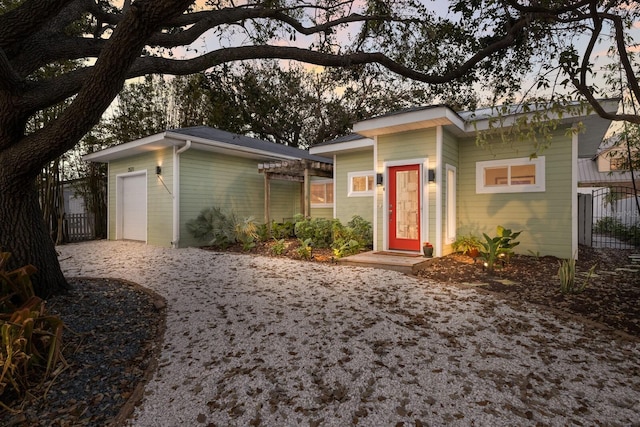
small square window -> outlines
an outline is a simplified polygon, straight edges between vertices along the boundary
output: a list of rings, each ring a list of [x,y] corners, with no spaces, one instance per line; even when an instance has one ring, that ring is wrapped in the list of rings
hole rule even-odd
[[[364,172],[352,172],[348,173],[348,197],[373,196],[373,192],[375,187],[375,173],[372,171],[366,171]]]

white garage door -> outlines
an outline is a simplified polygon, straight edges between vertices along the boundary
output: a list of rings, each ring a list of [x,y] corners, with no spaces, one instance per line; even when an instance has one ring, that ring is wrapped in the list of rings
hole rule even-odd
[[[146,220],[147,206],[146,183],[146,174],[122,177],[121,194],[120,200],[122,204],[121,215],[121,238],[125,239],[146,241],[147,219]]]

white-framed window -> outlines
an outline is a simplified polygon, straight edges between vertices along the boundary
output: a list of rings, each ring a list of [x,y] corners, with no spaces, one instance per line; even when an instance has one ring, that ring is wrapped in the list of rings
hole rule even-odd
[[[476,193],[505,193],[528,192],[545,192],[545,157],[541,156],[533,159],[527,157],[479,162],[476,163]]]
[[[348,197],[352,197],[373,196],[375,187],[375,171],[362,171],[360,172],[348,172]]]
[[[312,181],[310,185],[311,207],[319,208],[324,207],[333,207],[333,180],[318,180],[316,181]]]

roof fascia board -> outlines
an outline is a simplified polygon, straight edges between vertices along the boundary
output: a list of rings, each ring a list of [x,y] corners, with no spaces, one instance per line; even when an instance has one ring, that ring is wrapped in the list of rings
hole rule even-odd
[[[190,140],[195,144],[201,144],[207,146],[221,148],[250,154],[254,154],[262,156],[279,158],[289,160],[294,160],[301,159],[301,157],[287,155],[265,150],[256,149],[219,141],[198,137],[191,136],[184,134],[170,132],[166,132],[167,137],[174,138],[178,138],[184,140]]]
[[[369,148],[373,148],[374,144],[373,140],[369,138],[364,138],[340,143],[330,144],[320,146],[312,147],[309,150],[310,154],[317,155],[328,154],[332,154],[337,152],[352,151],[360,150]]]
[[[434,127],[438,125],[452,124],[462,130],[465,130],[465,122],[460,116],[448,107],[444,106],[437,106],[437,107],[377,117],[356,123],[353,128],[355,133],[370,137],[382,134],[393,133],[395,129],[401,128],[414,124],[421,124],[420,128]]]
[[[84,161],[94,161],[101,162],[104,157],[111,158],[115,155],[118,157],[118,153],[123,155],[119,157],[124,157],[125,152],[142,146],[161,141],[166,139],[166,132],[155,134],[136,140],[114,146],[94,153],[90,153],[82,157]]]
[[[488,130],[490,127],[490,121],[499,117],[497,116],[493,116],[490,118],[485,118],[477,120],[468,120],[464,129],[466,133],[475,133],[473,132]],[[509,127],[513,125],[519,117],[524,117],[531,118],[537,111],[522,113],[513,113],[505,115],[501,127]],[[575,119],[585,118],[597,114],[591,109],[587,111],[582,111],[578,114],[574,113],[563,115],[561,121],[568,123]],[[607,99],[600,101],[605,111],[609,113],[614,113],[618,110],[619,99]],[[554,112],[550,117],[552,120],[558,118],[558,114]]]

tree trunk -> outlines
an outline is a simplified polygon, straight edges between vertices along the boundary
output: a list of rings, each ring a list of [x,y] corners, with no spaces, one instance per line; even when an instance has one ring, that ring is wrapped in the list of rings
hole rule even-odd
[[[34,265],[38,270],[32,277],[34,288],[37,295],[43,298],[62,293],[70,288],[61,270],[54,244],[44,222],[34,179],[21,182],[6,176],[0,178],[0,247],[4,250],[12,253],[8,268],[12,269],[28,264]]]

